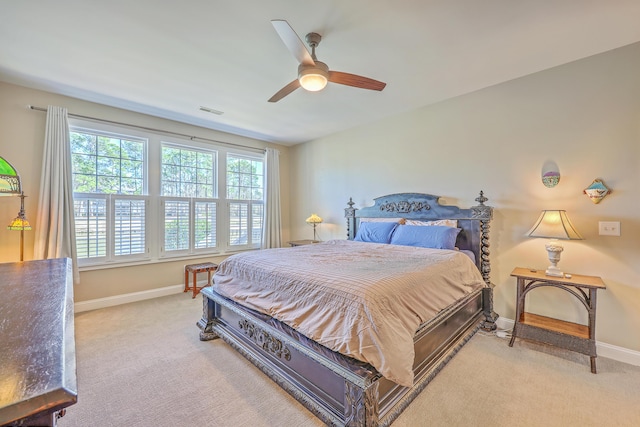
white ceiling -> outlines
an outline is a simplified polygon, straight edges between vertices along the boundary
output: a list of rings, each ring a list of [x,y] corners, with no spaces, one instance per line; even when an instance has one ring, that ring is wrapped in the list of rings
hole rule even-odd
[[[0,80],[227,132],[290,145],[307,141],[615,48],[640,41],[640,0],[313,0],[181,0],[114,0],[0,1]],[[275,104],[266,100],[297,76],[297,61],[285,47],[269,21],[273,19],[286,19],[303,40],[306,32],[317,32],[324,36],[316,55],[333,70],[359,74],[388,83],[383,92],[364,90],[330,83],[323,92],[312,93],[299,89]],[[201,105],[225,112],[219,116],[199,111]]]

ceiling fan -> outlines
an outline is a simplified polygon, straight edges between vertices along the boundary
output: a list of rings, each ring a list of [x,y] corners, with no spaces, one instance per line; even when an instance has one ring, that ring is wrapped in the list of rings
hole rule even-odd
[[[315,50],[321,40],[321,35],[313,32],[306,35],[306,40],[312,50],[310,54],[302,41],[286,20],[271,20],[274,28],[287,47],[298,61],[298,78],[285,86],[270,98],[268,102],[277,102],[301,86],[308,91],[320,91],[326,86],[327,82],[331,82],[364,89],[381,91],[385,88],[386,83],[369,78],[353,74],[329,70],[328,66],[323,62],[317,60]]]

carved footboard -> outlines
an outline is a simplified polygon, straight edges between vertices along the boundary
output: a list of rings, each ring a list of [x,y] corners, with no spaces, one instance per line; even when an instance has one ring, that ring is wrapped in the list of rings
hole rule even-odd
[[[415,336],[416,361],[414,365],[415,383],[412,388],[401,387],[383,377],[370,365],[332,351],[305,337],[275,319],[248,309],[215,293],[210,287],[202,290],[203,298],[203,316],[198,323],[201,341],[220,337],[255,365],[274,381],[328,425],[345,426],[388,426],[406,407],[479,328],[484,318],[483,311],[484,292],[478,291],[444,311],[435,319],[421,328]]]

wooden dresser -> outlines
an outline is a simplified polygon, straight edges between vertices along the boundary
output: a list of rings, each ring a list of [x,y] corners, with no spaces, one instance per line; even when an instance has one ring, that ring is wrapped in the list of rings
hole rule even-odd
[[[43,260],[0,264],[0,426],[54,426],[66,407],[77,402],[73,298],[73,282],[72,263],[70,259]]]

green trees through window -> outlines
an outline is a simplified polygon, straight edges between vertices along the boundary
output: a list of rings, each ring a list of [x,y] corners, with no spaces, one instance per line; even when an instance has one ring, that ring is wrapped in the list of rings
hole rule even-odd
[[[142,195],[144,191],[144,155],[145,142],[141,140],[128,140],[117,137],[85,132],[71,132],[70,136],[72,156],[74,192],[83,193],[123,194]]]

